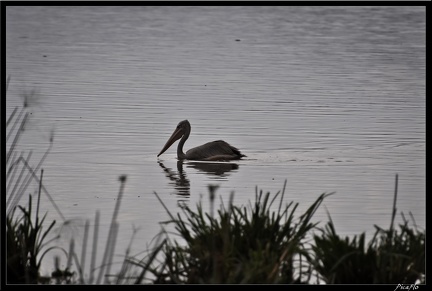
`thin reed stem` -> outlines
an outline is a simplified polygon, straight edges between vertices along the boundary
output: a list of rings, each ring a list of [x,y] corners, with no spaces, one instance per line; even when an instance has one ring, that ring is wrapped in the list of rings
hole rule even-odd
[[[7,127],[14,116],[18,109],[18,107],[15,107],[13,111],[7,120],[6,125],[6,129]]]
[[[121,183],[119,192],[112,219],[110,227],[104,254],[102,261],[102,264],[99,273],[97,281],[98,285],[101,281],[105,268],[106,260],[108,259],[107,257],[109,253],[111,245],[113,242],[112,237],[113,239],[115,225],[116,223],[118,212],[120,207],[120,203],[123,195],[126,178],[126,176],[120,176],[120,178],[119,179]]]
[[[77,254],[74,252],[72,255],[76,266],[78,271],[80,284],[85,284],[84,278],[84,274],[82,262],[80,263],[78,260]]]
[[[84,232],[83,239],[81,255],[81,265],[82,273],[84,273],[85,266],[85,262],[87,246],[89,229],[89,220],[86,220],[84,228]],[[81,279],[82,283],[84,283],[84,279],[81,275]]]
[[[8,132],[7,136],[6,137],[6,143],[9,139],[9,138],[12,134],[16,126],[21,118],[21,117],[25,110],[26,109],[22,108],[19,114],[15,120],[15,121],[12,126],[12,127]],[[10,118],[7,123],[7,126],[11,120],[11,118]],[[15,109],[13,114],[15,114],[15,110],[16,111]],[[19,131],[18,132],[19,134]]]
[[[9,74],[6,81],[6,93],[8,90],[8,88],[10,81],[11,76]]]
[[[66,220],[62,213],[58,207],[55,202],[52,198],[48,191],[45,187],[46,186],[42,185],[42,188],[50,201],[53,205],[56,210],[63,220],[66,221]],[[30,167],[25,159],[19,159],[23,157],[21,157],[17,160],[21,160],[25,166],[29,169],[29,171],[34,179],[38,182],[39,182],[39,178],[37,176],[34,172],[32,168]],[[8,215],[13,208],[12,205],[8,211]],[[20,199],[19,199],[15,202],[17,203]],[[22,196],[18,197],[21,198],[21,197]]]
[[[75,245],[73,237],[70,242],[70,247],[69,249],[67,262],[66,266],[66,270],[70,270],[72,265],[72,260],[73,256],[72,255],[74,252]]]
[[[110,244],[110,248],[108,252],[108,260],[106,268],[106,274],[109,275],[111,270],[113,255],[114,257],[114,252],[118,233],[119,225],[116,221],[113,226],[112,243]],[[105,284],[109,284],[108,277],[105,277]]]
[[[89,283],[91,284],[93,282],[94,278],[95,265],[97,254],[98,231],[99,227],[100,213],[98,209],[96,212],[94,226],[93,242],[92,253],[90,268],[90,274]]]
[[[395,179],[395,184],[394,199],[393,204],[392,217],[390,227],[390,231],[394,230],[393,229],[394,224],[394,220],[396,213],[396,203],[397,199],[398,183],[398,174],[396,174]]]
[[[8,193],[12,183],[13,180],[14,182],[15,175],[18,169],[18,167],[11,167],[7,173],[6,180],[7,178],[6,193],[7,193],[6,195],[8,202],[10,197]],[[14,155],[13,160],[15,157]]]
[[[36,225],[40,224],[39,223],[39,211],[40,201],[41,191],[43,175],[43,169],[41,169],[41,175],[39,183],[39,187],[38,196],[36,212]]]
[[[10,163],[9,162],[9,159],[14,150],[15,147],[20,137],[29,114],[28,112],[27,112],[24,117],[21,123],[20,127],[16,133],[15,137],[10,147],[8,153],[7,151],[6,164]]]
[[[47,156],[50,151],[52,147],[52,143],[50,143],[50,145],[44,155],[39,162],[36,167],[36,168],[33,169],[32,167],[28,166],[28,170],[29,170],[24,183],[21,186],[18,192],[19,197],[21,197],[24,193],[31,181],[31,178],[35,178],[36,176],[36,181],[38,181],[37,176],[36,174]],[[22,161],[24,162],[28,165],[27,161]]]
[[[22,177],[23,177],[25,169],[25,165],[23,165],[19,176],[18,177],[17,181],[15,183],[14,187],[10,193],[8,193],[7,198],[6,206],[8,210],[7,212],[9,216],[10,211],[16,206],[21,197],[15,198],[14,199],[16,188],[17,190],[19,186],[23,184],[20,183]],[[23,159],[21,155],[14,164],[15,167],[17,167],[18,162],[22,159]],[[30,151],[27,158],[28,159],[31,157],[32,153],[32,151]],[[12,201],[14,201],[13,202],[12,206],[9,206]],[[19,192],[20,191],[16,192],[19,193]]]

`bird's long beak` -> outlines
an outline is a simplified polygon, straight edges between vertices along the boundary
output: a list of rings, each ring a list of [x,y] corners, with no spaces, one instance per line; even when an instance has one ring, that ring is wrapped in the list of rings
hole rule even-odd
[[[162,154],[176,141],[182,137],[184,133],[182,128],[177,128],[179,129],[176,129],[168,140],[165,145],[161,151],[157,156],[158,157]]]

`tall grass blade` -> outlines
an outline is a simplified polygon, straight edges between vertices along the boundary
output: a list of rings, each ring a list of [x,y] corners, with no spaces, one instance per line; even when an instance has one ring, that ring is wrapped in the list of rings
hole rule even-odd
[[[120,176],[119,179],[121,183],[120,188],[115,207],[112,218],[108,236],[104,254],[102,259],[102,263],[101,266],[97,280],[97,284],[100,284],[103,275],[105,270],[106,264],[106,260],[110,258],[107,257],[110,251],[111,245],[112,244],[114,243],[114,239],[115,225],[117,222],[117,217],[124,190],[126,178],[126,176]]]
[[[116,221],[113,226],[112,242],[111,242],[108,253],[108,260],[106,266],[106,274],[109,275],[111,270],[112,262],[114,254],[117,237],[118,233],[119,225]],[[108,278],[108,276],[106,276],[105,279],[105,284],[107,284],[109,283]]]
[[[16,113],[18,109],[18,107],[15,107],[8,119],[7,118],[6,125],[6,129],[13,118]],[[10,133],[13,129],[9,131]],[[6,141],[6,143],[8,139],[7,137]],[[9,134],[8,135],[9,137]]]
[[[90,268],[90,274],[89,283],[92,284],[94,279],[95,266],[97,254],[98,232],[99,226],[100,214],[99,210],[96,211],[94,227],[93,241],[92,254]]]
[[[395,179],[395,186],[394,197],[393,204],[392,215],[390,227],[390,231],[394,230],[393,229],[394,224],[394,220],[396,213],[396,203],[397,199],[398,181],[398,174],[396,174]]]
[[[88,238],[89,228],[89,220],[86,220],[84,228],[83,243],[82,242],[81,258],[80,263],[81,261],[81,273],[80,280],[84,285],[84,279],[82,274],[84,273],[85,266],[85,262],[87,247]]]
[[[6,164],[10,163],[9,162],[9,159],[14,150],[15,147],[19,139],[24,128],[24,126],[28,117],[29,113],[27,112],[24,117],[18,130],[15,135],[15,137],[10,147],[8,153],[7,151]]]

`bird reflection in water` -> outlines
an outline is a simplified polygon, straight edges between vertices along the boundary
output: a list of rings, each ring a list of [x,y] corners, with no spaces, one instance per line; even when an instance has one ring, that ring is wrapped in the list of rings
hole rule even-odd
[[[181,197],[186,197],[190,196],[190,181],[187,177],[186,173],[183,169],[183,164],[185,164],[187,168],[193,168],[213,179],[226,179],[226,177],[230,175],[230,172],[238,170],[239,165],[235,163],[210,162],[186,162],[183,160],[177,160],[177,173],[170,168],[166,167],[160,160],[158,163],[163,170],[166,176],[170,180],[169,184],[172,185],[175,190],[175,194]]]
[[[192,162],[190,161],[186,163],[187,168],[193,168],[208,175],[208,176],[212,178],[214,177],[218,178],[219,177],[225,177],[229,176],[229,172],[233,171],[234,170],[238,170],[239,166],[235,163],[223,163],[219,162],[219,163],[197,162]]]
[[[158,162],[158,163],[161,167],[165,173],[166,177],[170,180],[169,184],[173,186],[175,190],[175,193],[180,196],[190,196],[190,182],[188,178],[187,179],[186,174],[183,170],[183,165],[182,167],[183,162],[184,161],[181,160],[177,161],[177,173],[170,168],[165,167],[163,163],[159,161]]]

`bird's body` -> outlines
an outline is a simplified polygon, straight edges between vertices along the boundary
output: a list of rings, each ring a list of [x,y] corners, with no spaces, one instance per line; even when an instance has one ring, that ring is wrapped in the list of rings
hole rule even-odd
[[[183,153],[183,148],[184,144],[188,138],[190,133],[191,129],[190,123],[186,120],[179,123],[176,129],[165,145],[164,147],[158,155],[158,157],[168,149],[176,140],[181,139],[177,148],[177,156],[179,160],[187,159],[188,160],[216,161],[223,160],[236,160],[240,159],[245,156],[236,148],[228,144],[227,142],[220,140],[209,142],[203,145],[193,148],[189,150],[185,153]]]
[[[205,160],[209,161],[214,160],[228,160],[239,159],[244,156],[238,149],[230,145],[222,140],[216,140],[218,141],[209,142],[205,144],[191,149],[186,152],[185,158],[189,160]]]

